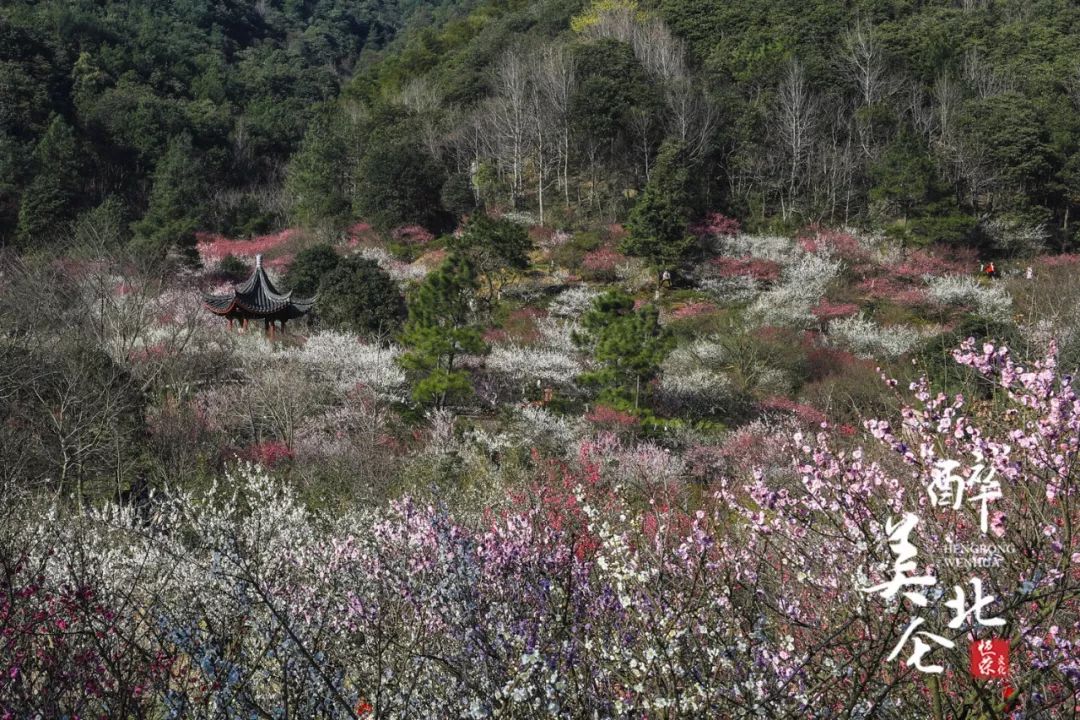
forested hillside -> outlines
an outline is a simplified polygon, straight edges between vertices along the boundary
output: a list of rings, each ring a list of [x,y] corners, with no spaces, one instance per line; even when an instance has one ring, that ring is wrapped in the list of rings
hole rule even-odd
[[[418,150],[443,168],[453,189],[465,182],[456,176],[470,171],[480,200],[537,212],[556,225],[586,218],[622,219],[646,184],[662,145],[676,145],[680,163],[692,171],[695,209],[721,209],[756,226],[792,228],[812,222],[871,224],[913,243],[944,242],[979,244],[1000,252],[1028,251],[1042,239],[1073,241],[1080,166],[1080,53],[1076,6],[1065,2],[860,2],[597,2],[592,5],[556,0],[540,3],[492,4],[464,19],[416,32],[397,52],[362,72],[348,88],[336,130],[346,136],[357,132],[356,107],[386,108]],[[376,152],[387,131],[385,116],[378,121],[381,135],[360,143]],[[362,212],[368,199],[362,188],[352,198]],[[346,162],[336,170],[347,175],[354,166]]]
[[[439,231],[477,203],[531,212],[545,224],[561,227],[622,220],[646,186],[665,143],[694,178],[687,215],[720,209],[752,228],[794,229],[812,222],[870,225],[912,243],[959,242],[1006,254],[1072,243],[1080,188],[1080,40],[1074,30],[1080,11],[1071,2],[737,2],[501,1],[475,4],[306,2],[262,3],[12,3],[1,11],[4,102],[0,196],[5,241],[30,246],[65,234],[72,219],[107,216],[154,252],[169,244],[191,245],[195,229],[243,236],[293,224],[342,228],[359,218],[388,227],[417,222]]]
[[[210,228],[242,234],[271,228],[284,220],[280,195],[282,172],[321,104],[335,99],[363,57],[384,47],[411,20],[424,24],[442,12],[444,3],[412,0],[265,0],[258,2],[187,0],[181,2],[68,0],[33,2],[14,0],[0,5],[0,241],[27,249],[59,241],[67,235],[72,221],[82,217],[114,227],[125,240],[131,232],[151,245],[186,243],[193,231]]]

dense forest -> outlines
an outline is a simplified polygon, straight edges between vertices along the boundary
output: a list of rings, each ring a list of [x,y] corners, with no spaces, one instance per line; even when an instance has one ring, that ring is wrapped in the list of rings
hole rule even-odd
[[[623,219],[647,186],[664,147],[695,178],[686,213],[722,210],[753,228],[794,229],[812,222],[873,226],[911,243],[958,242],[1001,254],[1027,253],[1048,242],[1061,249],[1073,243],[1080,186],[1080,87],[1075,6],[1067,2],[731,2],[498,2],[467,4],[306,2],[214,3],[14,2],[1,10],[4,103],[1,123],[0,214],[4,242],[31,248],[65,237],[80,219],[114,228],[120,242],[131,236],[149,252],[191,245],[195,229],[244,236],[292,225],[341,228],[360,218],[388,228],[417,222],[437,232],[477,204],[533,213],[542,224],[568,228]]]
[[[212,227],[240,234],[269,229],[286,218],[280,191],[284,170],[320,107],[335,100],[364,57],[377,54],[409,22],[430,23],[444,10],[438,2],[396,1],[175,2],[16,1],[0,6],[0,241],[27,249],[61,241],[80,218],[113,227],[122,241],[133,235],[149,246],[188,244],[193,231]]]
[[[1080,714],[1080,247],[1080,5],[1064,0],[243,0],[0,0],[0,719],[498,719],[1055,720]]]

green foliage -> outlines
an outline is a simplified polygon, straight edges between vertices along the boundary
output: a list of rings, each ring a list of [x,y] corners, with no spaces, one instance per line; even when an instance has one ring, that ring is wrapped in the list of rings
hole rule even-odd
[[[318,312],[320,320],[329,326],[344,329],[375,340],[385,340],[400,327],[405,315],[405,303],[393,279],[372,260],[356,257],[341,259],[336,267],[324,276],[319,286]]]
[[[203,211],[207,190],[202,162],[195,155],[190,136],[185,134],[173,139],[155,171],[153,186],[148,210],[142,219],[133,225],[136,252],[146,258],[159,258],[175,248],[192,260],[195,256],[196,232],[204,226],[205,218]]]
[[[685,260],[697,243],[687,230],[690,215],[689,176],[681,146],[669,141],[660,150],[652,174],[643,194],[632,210],[627,225],[630,234],[621,245],[621,250],[626,253],[643,257],[659,269],[670,268]]]
[[[488,300],[493,299],[502,277],[507,272],[525,269],[529,264],[529,252],[533,246],[525,226],[503,218],[495,219],[483,213],[473,214],[462,229],[460,237],[454,240],[453,249],[469,260],[478,273],[482,274],[488,287]]]
[[[326,102],[336,99],[342,81],[351,76],[361,54],[379,50],[400,31],[432,22],[460,0],[360,2],[349,0],[313,0],[262,3],[228,2],[158,2],[150,0],[41,1],[0,3],[0,235],[0,241],[13,241],[19,224],[18,197],[27,200],[20,237],[40,240],[43,228],[67,226],[83,208],[95,206],[112,193],[123,203],[125,216],[143,216],[151,179],[172,138],[187,133],[205,161],[206,193],[192,213],[204,217],[209,231],[259,230],[284,221],[277,201],[282,168],[297,150],[309,126],[322,115]],[[52,167],[44,177],[30,165],[34,148],[43,141],[53,116],[66,117],[82,162],[71,172],[64,166]],[[320,149],[306,146],[298,184],[328,192],[327,199],[307,194],[296,210],[303,220],[348,209],[337,188],[317,177]],[[66,201],[64,183],[78,190],[78,203]]]
[[[218,272],[235,282],[245,279],[251,274],[251,268],[248,263],[230,253],[221,258],[217,267]]]
[[[109,196],[100,205],[85,212],[78,217],[72,228],[74,245],[78,247],[105,248],[112,249],[120,247],[130,239],[130,222],[126,216],[124,203],[117,196]]]
[[[650,305],[635,310],[633,297],[617,290],[611,290],[596,298],[592,309],[582,317],[583,332],[575,334],[574,341],[581,346],[588,348],[599,368],[583,375],[582,382],[601,387],[599,398],[603,401],[630,403],[637,409],[651,393],[650,382],[657,377],[661,363],[674,346],[674,339],[666,329],[660,326],[658,309]]]
[[[962,213],[956,202],[955,195],[941,178],[927,147],[911,134],[906,131],[886,148],[879,159],[871,168],[872,185],[869,197],[878,204],[878,212],[894,222],[888,228],[889,233],[913,245],[928,245],[934,243],[959,244],[969,240],[975,228],[975,219]]]
[[[995,391],[995,384],[970,367],[959,365],[953,360],[952,351],[968,338],[973,338],[979,343],[986,342],[1007,346],[1016,353],[1017,360],[1024,357],[1027,343],[1014,324],[985,320],[969,314],[952,331],[939,334],[926,342],[916,354],[911,365],[904,365],[903,370],[910,374],[910,380],[925,374],[933,386],[950,395],[961,393],[968,397],[990,399]]]
[[[440,193],[441,205],[456,218],[473,212],[477,207],[476,198],[470,177],[467,173],[458,172],[450,175],[443,184]]]
[[[320,243],[307,248],[297,253],[284,278],[284,284],[299,297],[309,297],[317,292],[324,277],[336,268],[341,262],[341,258],[333,247],[326,243]]]
[[[610,151],[616,150],[613,144],[630,134],[631,114],[636,110],[651,112],[657,109],[659,98],[650,85],[648,76],[629,45],[612,39],[602,39],[576,47],[577,72],[580,80],[571,99],[570,120],[576,132]]]
[[[1009,208],[1021,207],[1032,202],[1037,202],[1054,169],[1047,125],[1032,100],[1016,92],[1008,92],[968,103],[961,121],[962,132],[970,134],[975,140],[984,144],[993,167],[997,169],[995,183],[1001,195],[1000,200]]]
[[[605,241],[603,236],[599,232],[586,230],[575,232],[569,240],[551,251],[551,259],[560,266],[568,268],[578,268],[586,254],[601,247]]]
[[[298,224],[310,227],[325,223],[332,224],[342,222],[349,214],[351,210],[345,175],[345,160],[348,156],[348,144],[335,116],[326,113],[317,116],[308,129],[298,151],[291,160],[286,177],[286,195],[288,200],[290,216]]]
[[[34,176],[22,197],[18,217],[17,237],[20,245],[24,247],[38,245],[65,231],[79,200],[79,179],[76,142],[73,130],[61,117],[55,116],[36,147],[33,158]]]
[[[465,400],[472,392],[467,373],[457,368],[456,364],[462,354],[480,354],[486,351],[480,326],[475,324],[473,307],[476,287],[476,273],[471,263],[464,257],[452,255],[441,268],[430,274],[416,289],[408,304],[408,319],[399,338],[408,350],[400,359],[401,366],[417,375],[412,394],[414,402],[440,407]]]
[[[384,230],[407,224],[417,224],[427,227],[435,227],[441,219],[440,191],[442,186],[442,170],[413,140],[385,132],[380,132],[372,135],[357,172],[358,182],[353,204],[355,213],[376,227]]]

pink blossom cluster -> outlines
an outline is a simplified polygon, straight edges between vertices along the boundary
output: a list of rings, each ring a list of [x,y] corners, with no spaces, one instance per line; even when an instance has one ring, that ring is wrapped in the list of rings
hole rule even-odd
[[[1066,267],[1071,267],[1080,263],[1080,254],[1070,253],[1071,254],[1048,255],[1041,256],[1035,261],[1040,265],[1047,268]]]
[[[871,300],[883,300],[898,305],[909,307],[923,305],[929,300],[924,288],[916,287],[902,281],[888,277],[873,277],[861,281],[857,287],[862,292]]]
[[[586,253],[581,262],[582,268],[594,274],[613,275],[616,269],[627,261],[626,256],[619,252],[611,245],[605,245],[597,249]]]
[[[823,227],[818,225],[812,225],[800,232],[797,238],[798,243],[802,249],[809,253],[819,253],[826,252],[850,263],[857,264],[866,264],[870,259],[870,254],[852,233]]]
[[[348,247],[354,248],[363,245],[370,245],[378,242],[378,236],[373,227],[368,223],[360,221],[348,227],[345,231],[346,243]]]
[[[821,411],[811,406],[780,396],[775,396],[761,401],[761,408],[766,411],[778,411],[791,414],[806,424],[813,426],[819,426],[826,423],[827,418]]]
[[[852,316],[859,312],[859,305],[852,303],[835,303],[824,297],[811,311],[814,316],[823,321]]]
[[[778,279],[780,274],[780,266],[777,262],[765,259],[747,256],[738,258],[730,257],[716,257],[708,260],[714,274],[720,277],[747,276],[762,282],[772,282]]]
[[[915,249],[907,251],[901,261],[894,266],[887,268],[890,275],[902,277],[913,280],[918,280],[927,275],[936,277],[957,274],[969,274],[977,272],[979,264],[977,257],[969,248],[960,249],[956,249],[931,251],[932,250]]]
[[[705,239],[735,236],[741,232],[741,224],[737,219],[726,216],[718,212],[710,212],[703,219],[691,225],[690,232],[700,239]]]
[[[228,239],[223,236],[207,233],[198,233],[196,248],[204,264],[208,265],[218,262],[227,255],[250,257],[261,255],[267,256],[266,262],[268,266],[287,265],[291,258],[291,254],[286,254],[281,251],[300,235],[300,230],[293,228],[289,228],[281,231],[244,240]]]
[[[587,420],[600,426],[615,429],[627,429],[637,426],[640,422],[637,417],[627,412],[619,410],[608,405],[598,404],[589,412],[584,416]]]
[[[434,235],[424,227],[417,225],[405,225],[394,229],[391,233],[391,237],[394,241],[408,245],[421,246],[425,246],[434,240]]]
[[[295,453],[288,445],[278,440],[268,440],[251,445],[244,449],[238,454],[241,458],[268,468],[273,468],[293,458]]]

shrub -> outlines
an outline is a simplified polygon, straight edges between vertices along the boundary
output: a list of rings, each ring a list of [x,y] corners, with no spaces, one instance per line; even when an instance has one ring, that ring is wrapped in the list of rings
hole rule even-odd
[[[816,225],[812,225],[800,232],[797,238],[799,244],[805,252],[824,254],[841,259],[850,264],[859,264],[868,262],[870,258],[870,253],[852,232],[824,228]]]
[[[781,269],[780,263],[774,261],[746,256],[741,258],[719,257],[710,259],[708,263],[712,274],[722,278],[727,278],[737,276],[747,276],[764,283],[769,283],[778,279]]]
[[[882,301],[906,307],[912,307],[924,304],[928,298],[925,288],[914,287],[890,278],[870,278],[858,283],[858,290],[866,294],[866,298],[871,301]]]
[[[613,247],[608,244],[599,249],[586,253],[581,261],[581,268],[587,272],[589,278],[599,280],[614,280],[617,268],[628,260],[626,256],[620,253]]]
[[[571,318],[578,318],[591,308],[595,298],[599,296],[599,292],[585,285],[579,285],[564,290],[552,300],[548,308],[550,315],[558,317]]]
[[[337,267],[324,276],[319,288],[318,312],[320,320],[330,327],[348,330],[359,334],[367,338],[384,341],[401,327],[406,311],[404,299],[392,278],[373,261],[358,257],[351,257],[341,261]]]
[[[537,382],[567,388],[573,387],[575,379],[583,370],[575,358],[564,353],[540,348],[534,348],[511,345],[493,346],[485,364],[488,370],[516,383],[532,385]]]
[[[334,331],[323,331],[309,337],[303,346],[286,351],[285,356],[300,363],[308,372],[335,385],[340,392],[351,391],[358,387],[364,387],[378,394],[393,396],[401,389],[405,382],[405,375],[395,362],[395,358],[401,353],[398,347],[364,343],[356,336]]]
[[[825,297],[810,311],[818,320],[827,321],[850,316],[859,313],[859,306],[853,303],[836,303],[832,302]]]
[[[339,266],[341,261],[340,257],[333,247],[325,243],[321,243],[300,251],[295,257],[285,275],[284,284],[299,297],[311,297],[316,293],[324,277]]]
[[[571,269],[580,267],[582,260],[586,254],[601,247],[606,242],[599,233],[592,231],[580,231],[573,234],[567,242],[551,249],[551,260],[558,265]]]

